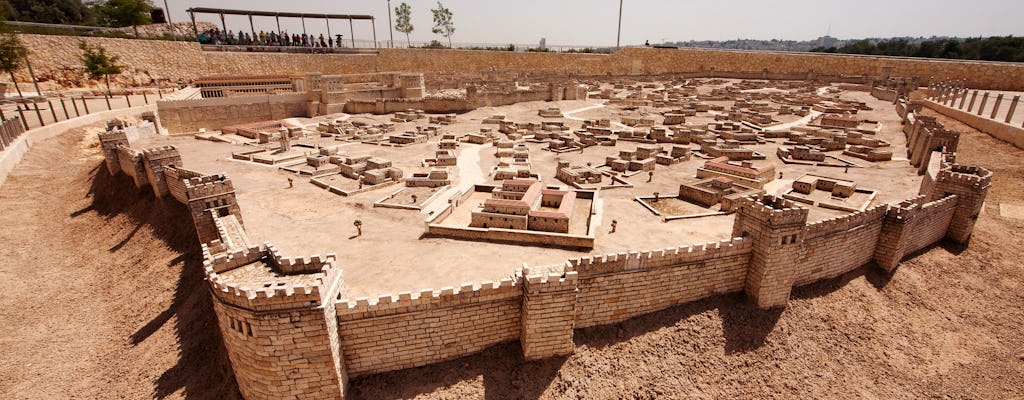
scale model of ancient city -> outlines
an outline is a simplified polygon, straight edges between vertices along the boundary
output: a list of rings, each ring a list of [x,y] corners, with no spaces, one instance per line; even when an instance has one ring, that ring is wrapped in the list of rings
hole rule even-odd
[[[980,114],[989,96],[978,99],[978,89],[1021,90],[1022,65],[779,53],[760,53],[628,47],[607,55],[405,49],[322,54],[248,53],[177,42],[173,50],[205,61],[212,71],[194,72],[190,86],[124,109],[94,113],[77,126],[101,123],[94,152],[103,156],[91,174],[109,174],[125,198],[154,196],[157,203],[179,203],[193,223],[216,325],[241,395],[248,399],[345,398],[352,379],[459,359],[503,343],[518,342],[522,363],[569,356],[578,348],[573,334],[584,328],[611,325],[691,302],[732,294],[766,313],[785,308],[795,288],[838,278],[865,267],[898,276],[900,263],[944,244],[965,247],[971,240],[993,182],[994,172],[957,153],[964,133],[942,122],[947,116],[1005,141],[1021,140],[1021,127],[1009,125],[1019,98],[1013,98],[1005,123]],[[48,138],[70,129],[57,125],[26,130],[21,118],[34,120],[38,105],[3,126],[5,153],[25,152],[35,131]],[[49,103],[56,119],[78,103]],[[121,39],[90,39],[115,47]]]

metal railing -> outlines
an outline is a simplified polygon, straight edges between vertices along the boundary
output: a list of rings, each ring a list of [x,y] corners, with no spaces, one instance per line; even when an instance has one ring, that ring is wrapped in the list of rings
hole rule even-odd
[[[2,120],[4,121],[0,125],[0,151],[2,151],[13,144],[26,130],[23,123],[19,117],[12,117],[14,118]]]
[[[1008,124],[1016,124],[1021,121],[1020,127],[1024,127],[1024,112],[1017,116],[1016,111],[1022,95],[1016,92],[1000,92],[972,90],[965,87],[964,81],[958,80],[934,83],[929,86],[927,93],[928,99],[948,107],[974,114],[978,116],[1002,122]],[[1010,101],[1008,108],[1002,109],[1004,98]]]
[[[17,121],[25,131],[101,111],[130,108],[136,106],[147,105],[163,98],[165,93],[168,93],[174,89],[162,88],[157,88],[155,93],[148,93],[153,89],[113,96],[66,96],[62,95],[50,97],[45,96],[7,99],[0,103],[0,120],[7,121]]]

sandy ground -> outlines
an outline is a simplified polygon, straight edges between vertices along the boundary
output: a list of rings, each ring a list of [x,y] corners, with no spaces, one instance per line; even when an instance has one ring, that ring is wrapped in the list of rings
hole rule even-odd
[[[1019,334],[1024,321],[1024,275],[1019,249],[1024,248],[1024,221],[1000,216],[1000,204],[1019,204],[1024,198],[1024,163],[1019,150],[944,118],[949,127],[962,130],[960,160],[995,170],[996,178],[970,247],[935,246],[907,260],[891,278],[868,266],[836,279],[795,289],[788,308],[783,311],[757,311],[739,294],[691,303],[614,325],[576,331],[577,352],[568,357],[530,363],[522,363],[517,343],[500,345],[475,355],[436,365],[355,379],[350,397],[371,399],[526,398],[803,398],[826,397],[907,398],[1024,398],[1024,338]],[[0,305],[0,398],[231,398],[237,396],[202,278],[194,234],[185,209],[173,201],[158,201],[146,190],[127,197],[128,180],[105,173],[93,133],[74,131],[36,146],[0,189],[0,277],[6,283]],[[620,223],[619,230],[641,235],[643,227]],[[672,194],[668,182],[646,188]],[[246,219],[259,218],[251,202],[245,210]]]

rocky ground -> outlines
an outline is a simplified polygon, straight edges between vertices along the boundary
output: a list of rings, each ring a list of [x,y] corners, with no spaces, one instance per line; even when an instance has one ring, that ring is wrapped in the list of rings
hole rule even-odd
[[[994,184],[969,248],[936,246],[911,257],[890,277],[870,265],[839,278],[795,289],[788,308],[781,311],[756,311],[742,295],[724,296],[673,308],[610,326],[577,330],[577,351],[569,357],[530,363],[522,362],[517,342],[495,347],[480,354],[440,364],[353,380],[350,397],[373,399],[406,398],[660,398],[667,397],[724,398],[864,397],[872,398],[1024,398],[1024,339],[1020,334],[1024,319],[1024,271],[1020,256],[1024,221],[1000,215],[1000,205],[1024,201],[1024,162],[1021,151],[940,116],[948,127],[961,130],[960,160],[995,170]],[[160,202],[147,191],[124,197],[127,180],[106,174],[92,131],[77,130],[37,145],[0,189],[0,278],[5,284],[0,305],[0,398],[237,398],[200,270],[200,258],[186,210],[175,202]]]

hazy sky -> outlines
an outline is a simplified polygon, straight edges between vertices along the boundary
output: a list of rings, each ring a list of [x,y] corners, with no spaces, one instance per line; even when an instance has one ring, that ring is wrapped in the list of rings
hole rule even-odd
[[[670,1],[666,0],[624,0],[622,27],[622,45],[667,41],[750,39],[777,39],[810,40],[826,34],[842,39],[872,37],[911,36],[1024,36],[1024,0],[939,0],[923,1],[913,0],[793,1],[717,0]],[[526,0],[500,2],[473,0],[444,0],[444,4],[452,11],[456,29],[452,42],[534,44],[544,37],[548,44],[589,45],[615,45],[619,0],[578,1]],[[167,0],[174,22],[189,20],[185,9],[192,7],[208,7],[273,11],[375,15],[378,40],[388,40],[387,0],[330,1],[212,0]],[[433,24],[430,9],[436,7],[437,1],[405,0],[411,6],[414,31],[410,36],[412,41],[444,40],[430,31]],[[369,21],[355,21],[355,39],[372,39],[372,32]],[[227,17],[228,30],[248,29],[248,20],[244,17]],[[256,31],[274,29],[274,19],[255,17]],[[349,39],[348,21],[331,22],[331,33],[343,33]],[[323,20],[306,21],[307,32],[326,32]],[[301,33],[300,21],[282,21],[282,29]],[[219,23],[219,17],[212,15],[201,15],[197,20]],[[395,42],[405,41],[404,34],[395,31]],[[156,6],[163,6],[163,0],[152,0]],[[403,1],[391,0],[392,9]]]

